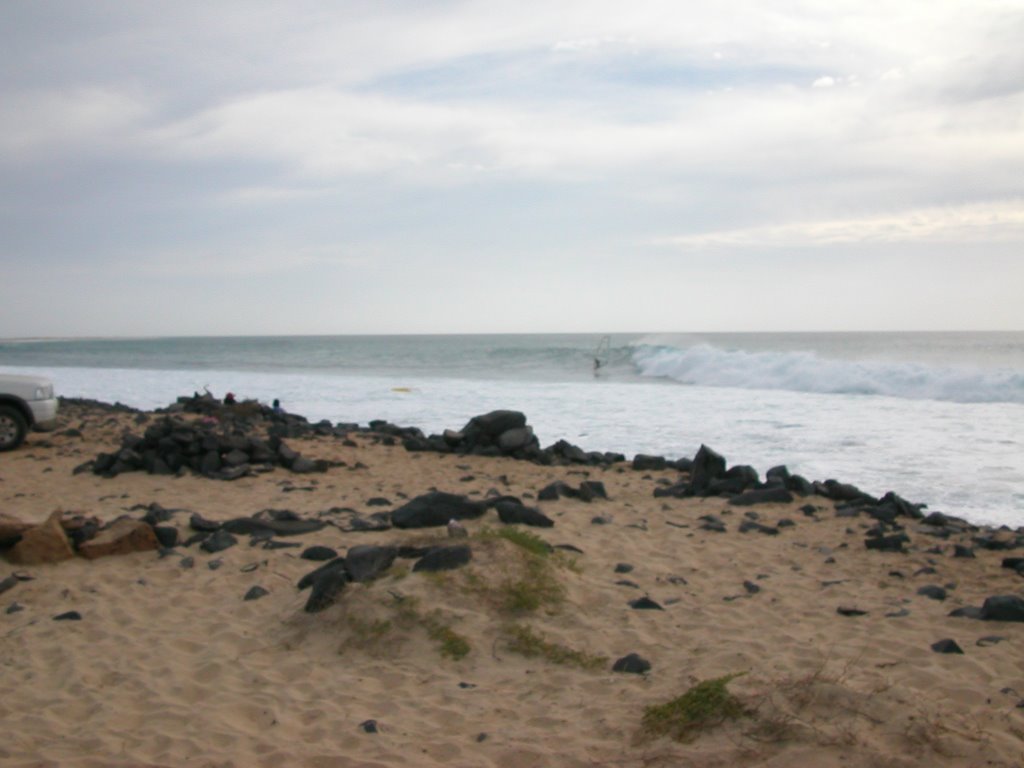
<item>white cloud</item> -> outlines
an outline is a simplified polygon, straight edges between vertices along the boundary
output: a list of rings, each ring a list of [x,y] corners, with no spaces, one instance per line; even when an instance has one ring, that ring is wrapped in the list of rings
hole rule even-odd
[[[419,183],[448,183],[489,173],[496,178],[524,176],[543,179],[597,179],[608,173],[626,173],[638,177],[685,173],[756,177],[766,181],[792,174],[795,166],[802,177],[832,175],[844,169],[861,174],[866,166],[877,174],[921,168],[926,172],[948,166],[952,156],[977,168],[1022,161],[1024,150],[1012,125],[993,120],[988,108],[959,109],[955,115],[931,106],[905,107],[903,94],[868,89],[831,89],[819,99],[798,88],[747,88],[712,95],[666,94],[661,115],[646,120],[624,119],[603,112],[577,111],[568,105],[476,102],[430,102],[321,87],[268,92],[245,96],[154,131],[148,136],[158,152],[194,162],[255,161],[278,168],[273,173],[317,183],[350,175],[387,174]],[[879,111],[873,119],[865,120],[870,110]],[[276,181],[268,187],[289,186]]]
[[[1024,165],[1024,93],[1020,88],[1022,13],[1004,0],[911,0],[883,6],[850,0],[731,0],[699,6],[670,0],[608,0],[352,3],[181,2],[114,5],[100,13],[88,4],[67,4],[58,17],[27,3],[16,15],[0,4],[0,220],[5,234],[0,263],[69,260],[80,273],[159,287],[161,278],[230,276],[249,301],[267,303],[266,284],[283,281],[282,270],[338,272],[365,262],[369,242],[404,273],[418,257],[441,283],[471,265],[481,280],[495,281],[507,263],[527,287],[560,270],[568,287],[580,272],[566,254],[595,253],[615,262],[651,232],[683,233],[660,243],[681,248],[734,248],[736,261],[759,262],[757,289],[780,271],[778,252],[762,257],[756,248],[878,243],[1011,242],[979,251],[1007,253],[1022,239],[1019,194]],[[7,270],[13,293],[32,279],[26,272]],[[609,297],[631,278],[625,273],[609,283]],[[650,306],[645,283],[632,305]],[[722,269],[717,250],[706,257],[712,271]],[[658,263],[664,254],[647,249],[640,257]],[[423,280],[405,280],[404,288],[415,294]],[[962,206],[935,208],[940,200],[963,200]],[[521,254],[546,254],[527,266]]]
[[[653,244],[689,249],[722,247],[735,248],[813,247],[861,243],[968,242],[1024,242],[1024,198],[1005,201],[913,210],[892,214],[857,218],[800,222],[778,225],[708,232],[656,239]]]

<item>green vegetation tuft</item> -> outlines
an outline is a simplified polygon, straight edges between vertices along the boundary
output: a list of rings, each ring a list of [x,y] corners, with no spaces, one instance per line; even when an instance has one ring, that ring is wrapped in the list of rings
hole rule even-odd
[[[573,570],[575,565],[558,556],[552,556],[553,551],[549,544],[534,533],[512,526],[498,529],[486,528],[475,534],[475,538],[484,542],[505,541],[515,546],[515,551],[506,551],[502,568],[494,572],[499,579],[491,581],[482,573],[469,569],[460,574],[466,587],[471,591],[480,595],[500,611],[515,614],[534,612],[542,608],[553,608],[565,600],[565,588],[557,578],[555,566]]]
[[[589,654],[555,643],[549,642],[540,634],[535,633],[532,629],[524,625],[513,625],[505,629],[508,650],[529,658],[539,657],[555,664],[574,666],[586,670],[597,670],[606,666],[608,661],[607,657]]]
[[[740,700],[727,690],[728,683],[743,673],[702,681],[680,696],[664,704],[647,706],[644,713],[642,724],[645,731],[654,735],[667,735],[678,741],[689,741],[696,737],[698,732],[718,725],[727,720],[737,719],[747,713]]]
[[[500,608],[511,613],[524,613],[536,611],[542,607],[559,605],[565,598],[565,590],[555,577],[546,561],[532,556],[527,558],[523,564],[523,571],[518,579],[509,579],[502,583],[499,592]]]
[[[481,539],[486,540],[503,539],[519,547],[532,554],[543,558],[548,556],[552,550],[551,546],[543,539],[532,532],[511,526],[496,529],[484,528],[477,536]]]
[[[441,657],[459,660],[468,655],[471,649],[468,639],[454,631],[444,620],[440,611],[436,610],[428,614],[421,611],[418,598],[412,596],[403,596],[388,605],[390,617],[371,620],[349,615],[347,622],[348,632],[339,652],[344,652],[346,648],[359,648],[374,654],[386,652],[388,648],[404,641],[409,632],[423,631],[437,646]]]
[[[440,623],[435,620],[428,618],[424,623],[430,638],[439,644],[439,651],[442,657],[450,658],[454,660],[459,660],[465,657],[471,650],[470,644],[466,638],[458,634],[449,627]]]
[[[467,639],[457,633],[442,621],[439,610],[425,615],[418,611],[418,600],[414,597],[406,597],[398,603],[396,610],[400,620],[404,625],[409,626],[419,625],[425,629],[429,638],[438,644],[441,656],[455,660],[460,660],[470,653],[471,647]]]

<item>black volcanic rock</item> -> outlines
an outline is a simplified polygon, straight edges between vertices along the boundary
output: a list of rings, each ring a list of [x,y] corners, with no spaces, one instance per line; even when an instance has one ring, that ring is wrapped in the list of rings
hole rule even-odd
[[[892,552],[903,552],[905,544],[909,543],[910,539],[907,535],[902,533],[892,535],[871,537],[865,540],[865,545],[867,549]]]
[[[662,606],[652,599],[646,596],[628,602],[629,607],[635,610],[665,610]]]
[[[573,488],[563,481],[554,481],[539,491],[537,496],[538,500],[545,501],[552,501],[564,497],[575,498],[578,494]]]
[[[337,558],[338,552],[332,548],[320,545],[315,545],[307,548],[300,554],[300,559],[323,562]]]
[[[793,495],[787,489],[780,487],[768,487],[770,488],[748,490],[736,496],[731,497],[728,502],[730,505],[739,506],[747,506],[764,503],[786,503],[794,501]]]
[[[991,621],[1024,622],[1024,599],[1015,595],[1000,595],[987,598],[981,608],[981,619]]]
[[[352,581],[359,582],[368,582],[389,569],[400,552],[396,547],[390,546],[358,545],[350,548],[345,557],[346,567]]]
[[[603,483],[599,481],[587,480],[581,483],[577,492],[578,496],[581,500],[589,502],[595,499],[608,499],[607,492]]]
[[[323,520],[303,520],[293,516],[280,518],[248,517],[232,519],[223,523],[222,528],[228,532],[240,535],[289,536],[300,535],[320,531],[327,525]]]
[[[632,464],[633,469],[639,471],[655,471],[667,469],[667,460],[662,456],[656,456],[641,454],[637,454],[634,458]]]
[[[743,520],[738,527],[739,533],[746,533],[751,531],[773,536],[778,535],[779,531],[778,528],[761,524],[751,520]]]
[[[471,548],[467,545],[458,545],[454,546],[433,547],[413,565],[413,572],[432,572],[456,569],[469,563],[472,557]]]
[[[226,530],[219,529],[201,543],[200,548],[206,552],[213,553],[219,552],[227,549],[237,544],[238,540]]]
[[[725,474],[726,468],[726,460],[719,454],[707,446],[702,444],[694,458],[690,479],[690,486],[693,494],[700,494],[708,490],[712,482]]]
[[[648,672],[651,668],[650,662],[635,653],[631,653],[614,662],[612,671],[625,673],[642,674]]]
[[[941,586],[935,585],[928,585],[920,587],[916,593],[934,600],[942,601],[947,598],[947,590]]]
[[[960,646],[952,639],[947,638],[939,641],[931,645],[931,649],[937,653],[950,654],[959,654],[963,656],[964,652]]]
[[[508,410],[497,410],[473,417],[460,432],[468,439],[470,435],[482,435],[495,440],[502,434],[510,430],[525,427],[527,419],[523,412]]]
[[[296,586],[300,591],[310,587],[327,573],[333,571],[340,571],[347,576],[346,559],[339,557],[324,564],[312,571],[304,575],[298,582]]]
[[[401,529],[445,526],[451,520],[476,519],[483,515],[488,507],[488,503],[471,501],[467,497],[439,491],[435,491],[417,497],[392,512],[391,519],[393,525]]]
[[[508,524],[522,524],[537,527],[554,527],[554,521],[549,518],[536,508],[526,506],[511,500],[500,500],[493,504],[501,522]]]
[[[323,611],[335,602],[348,581],[348,575],[342,566],[321,571],[318,577],[313,580],[311,592],[304,609],[307,613],[315,613]]]

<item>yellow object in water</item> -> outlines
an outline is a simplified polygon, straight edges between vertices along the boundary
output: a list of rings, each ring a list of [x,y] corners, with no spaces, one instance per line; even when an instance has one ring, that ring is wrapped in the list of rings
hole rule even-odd
[[[396,392],[407,393],[412,392],[412,389],[408,387],[393,387],[391,391]]]

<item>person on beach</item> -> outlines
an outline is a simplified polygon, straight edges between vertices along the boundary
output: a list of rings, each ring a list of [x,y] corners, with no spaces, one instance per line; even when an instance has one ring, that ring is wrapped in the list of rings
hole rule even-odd
[[[272,409],[273,413],[278,414],[283,414],[285,410],[281,407],[280,400],[275,398],[272,404]]]
[[[233,392],[228,392],[224,399],[224,405],[232,405],[236,404],[236,398]]]

